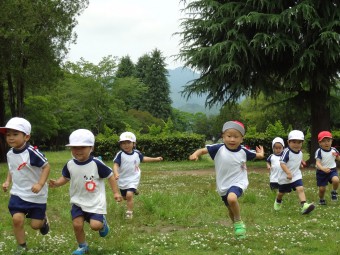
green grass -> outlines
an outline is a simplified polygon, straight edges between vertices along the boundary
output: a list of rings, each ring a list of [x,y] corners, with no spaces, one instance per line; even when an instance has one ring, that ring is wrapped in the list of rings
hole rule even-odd
[[[269,178],[264,161],[248,162],[249,177],[250,185],[240,201],[242,217],[247,227],[248,238],[241,241],[234,238],[232,225],[227,215],[227,210],[215,190],[215,180],[212,161],[205,157],[198,162],[173,162],[145,163],[141,165],[142,177],[140,188],[140,195],[135,197],[135,206],[134,219],[128,222],[124,218],[126,203],[115,203],[111,191],[107,187],[108,213],[108,221],[111,228],[110,234],[105,238],[100,238],[97,232],[91,231],[86,223],[85,228],[92,255],[120,255],[134,254],[149,255],[153,254],[168,255],[178,254],[191,255],[212,254],[216,255],[235,254],[304,254],[333,255],[340,254],[340,223],[339,218],[340,204],[330,204],[322,207],[318,206],[310,215],[301,215],[297,195],[293,193],[285,195],[282,212],[274,212],[273,205],[275,195],[270,191],[268,182]],[[71,254],[76,247],[69,210],[68,185],[55,189],[50,189],[47,211],[51,222],[51,232],[46,236],[41,236],[38,231],[32,230],[26,222],[27,242],[33,254]],[[16,244],[12,231],[10,214],[7,209],[9,193],[2,193],[0,217],[0,254],[12,254]],[[51,165],[50,179],[60,177],[62,167],[70,157],[69,151],[46,153]],[[303,171],[307,200],[318,202],[314,169]],[[5,180],[7,168],[6,164],[0,164],[0,179]],[[112,162],[108,160],[107,164],[111,166]],[[326,193],[329,194],[330,185]]]

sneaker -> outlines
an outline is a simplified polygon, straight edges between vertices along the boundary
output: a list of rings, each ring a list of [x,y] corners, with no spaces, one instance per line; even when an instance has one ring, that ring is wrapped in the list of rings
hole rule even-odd
[[[127,211],[126,214],[125,219],[131,220],[133,217],[133,212],[131,211]]]
[[[315,206],[313,203],[307,203],[307,202],[303,204],[301,211],[302,214],[307,214],[314,210]]]
[[[277,211],[281,210],[282,202],[280,203],[277,202],[275,198],[274,206],[274,210]]]
[[[74,255],[79,255],[88,254],[89,252],[89,246],[87,245],[79,245],[79,247],[71,254]]]
[[[40,232],[42,235],[46,235],[49,231],[50,227],[49,226],[49,222],[47,216],[45,216],[44,222],[42,227],[40,228]]]
[[[324,199],[320,199],[319,201],[319,205],[326,205],[326,201]]]
[[[103,227],[100,231],[99,229],[99,233],[100,237],[104,237],[108,235],[106,234],[108,234],[110,229],[107,223],[105,215],[103,217]]]
[[[331,201],[338,201],[338,193],[336,191],[332,191],[331,194]]]
[[[27,254],[28,249],[26,248],[28,247],[23,247],[19,245],[18,246],[15,252],[14,251],[14,255],[18,255]]]
[[[235,234],[236,238],[242,239],[246,237],[246,228],[244,223],[242,222],[244,221],[237,221],[239,222],[235,222],[234,225]]]

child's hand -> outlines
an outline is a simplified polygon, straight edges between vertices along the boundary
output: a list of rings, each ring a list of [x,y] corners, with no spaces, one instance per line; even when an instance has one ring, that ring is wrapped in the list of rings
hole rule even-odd
[[[287,172],[287,179],[292,180],[292,175],[290,171],[288,174]]]
[[[6,192],[7,192],[10,184],[9,182],[4,182],[2,185],[3,191]]]
[[[121,202],[122,200],[122,196],[118,193],[114,193],[114,198],[117,202]]]
[[[193,154],[189,156],[189,160],[194,160],[196,161],[200,158],[196,155],[198,154],[193,153]]]
[[[157,157],[155,158],[159,161],[162,161],[164,159],[161,157]]]
[[[50,188],[54,188],[58,187],[58,184],[56,180],[51,179],[51,181],[50,179],[48,184]]]
[[[44,185],[42,185],[38,183],[37,183],[33,185],[31,189],[32,192],[35,193],[39,193],[43,186]]]
[[[115,180],[118,180],[119,178],[119,174],[114,174]]]

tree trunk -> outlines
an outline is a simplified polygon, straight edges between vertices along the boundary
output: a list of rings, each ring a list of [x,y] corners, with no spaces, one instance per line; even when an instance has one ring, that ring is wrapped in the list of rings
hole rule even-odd
[[[0,81],[0,126],[4,126],[5,124],[5,110],[4,91],[4,83],[2,79]],[[0,161],[1,163],[6,162],[6,143],[5,139],[3,135],[0,135]]]
[[[330,99],[330,95],[329,88],[332,87],[327,85],[321,86],[316,84],[312,84],[310,93],[311,97],[311,139],[309,148],[310,156],[308,163],[314,165],[315,163],[315,152],[319,146],[317,138],[319,132],[325,130],[330,131],[330,107],[328,103]]]

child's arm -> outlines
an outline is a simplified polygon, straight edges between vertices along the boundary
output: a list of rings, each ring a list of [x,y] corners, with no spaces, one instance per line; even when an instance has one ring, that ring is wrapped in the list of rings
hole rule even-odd
[[[330,172],[330,168],[323,167],[321,163],[321,160],[317,159],[316,158],[316,163],[317,169],[318,169],[326,173],[329,173]]]
[[[292,174],[291,172],[285,163],[280,163],[280,165],[282,169],[286,174],[287,175],[287,179],[291,180],[292,178]]]
[[[114,163],[113,166],[113,168],[114,176],[116,180],[119,179],[119,172],[118,171],[119,167],[118,163]]]
[[[113,175],[108,178],[108,181],[112,190],[114,194],[114,199],[118,202],[122,201],[122,198],[118,189],[118,188],[115,177],[113,176],[115,175]]]
[[[7,178],[6,176],[6,180],[2,185],[3,191],[6,192],[7,192],[8,189],[12,181],[12,177],[9,171],[8,170]]]
[[[271,166],[269,162],[266,162],[267,170],[271,171],[269,170],[271,170]]]
[[[143,159],[142,163],[143,162],[158,162],[163,160],[163,158],[161,157],[148,157],[144,156]]]
[[[49,179],[49,187],[54,188],[59,187],[67,183],[69,180],[63,176],[62,175],[59,179],[55,180],[51,179],[50,181]]]
[[[206,148],[203,148],[196,150],[194,153],[189,156],[189,160],[193,160],[197,161],[201,155],[207,154],[208,153],[208,149]]]
[[[34,184],[31,189],[33,193],[39,193],[42,188],[45,184],[49,175],[50,171],[50,166],[48,162],[42,169],[42,172],[38,183]]]
[[[263,146],[257,146],[256,149],[256,158],[259,159],[263,159],[264,157],[264,150]]]

